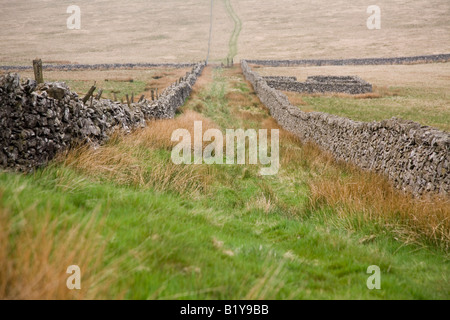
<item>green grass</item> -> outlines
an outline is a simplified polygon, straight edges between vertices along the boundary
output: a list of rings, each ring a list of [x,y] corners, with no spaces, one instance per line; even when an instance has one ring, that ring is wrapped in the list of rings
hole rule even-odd
[[[299,106],[301,110],[318,111],[343,116],[355,120],[370,122],[371,121],[379,121],[396,117],[417,122],[426,125],[432,126],[446,131],[450,131],[450,110],[449,106],[450,96],[449,92],[447,88],[423,88],[414,87],[410,88],[389,88],[393,92],[398,92],[397,96],[384,96],[380,98],[370,99],[354,99],[346,97],[338,97],[330,95],[316,96],[302,96],[302,100],[307,104]]]
[[[27,217],[27,208],[51,212],[53,220],[63,224],[76,225],[95,213],[103,222],[97,238],[106,244],[105,254],[99,258],[104,269],[114,271],[102,276],[110,283],[107,299],[122,296],[129,299],[347,299],[448,299],[450,295],[448,253],[433,247],[424,248],[397,241],[389,230],[372,223],[349,230],[331,208],[312,209],[308,206],[309,198],[308,181],[324,174],[306,166],[284,168],[280,175],[272,177],[259,177],[256,166],[215,166],[211,169],[214,179],[208,192],[192,197],[171,191],[158,192],[151,188],[144,189],[137,186],[119,184],[112,179],[100,181],[94,177],[65,165],[56,163],[31,175],[0,173],[0,190],[3,194],[0,206],[12,210],[15,228],[20,229]],[[229,106],[226,94],[231,91],[248,94],[249,88],[242,88],[244,81],[234,84],[218,69],[212,84],[201,91],[197,97],[189,100],[185,108],[193,108],[200,100],[205,106],[204,113],[222,127],[258,127],[260,123],[236,117]],[[379,265],[382,271],[382,290],[369,291],[366,286],[367,268],[372,265]],[[162,149],[155,157],[165,162],[171,155]],[[372,241],[362,241],[375,232],[378,236]],[[241,105],[242,109],[253,109],[253,105]]]
[[[195,201],[168,194],[162,194],[106,183],[93,183],[68,169],[56,167],[32,176],[1,174],[0,183],[5,191],[3,204],[18,214],[31,205],[43,210],[49,208],[57,220],[69,219],[73,224],[95,211],[106,220],[99,240],[107,241],[107,248],[103,263],[106,267],[120,257],[121,263],[112,276],[114,285],[109,290],[110,298],[126,291],[125,297],[131,299],[177,298],[198,299],[263,298],[287,299],[342,298],[360,299],[397,298],[417,299],[448,298],[448,262],[435,252],[426,250],[417,252],[412,248],[404,247],[387,237],[381,237],[369,244],[359,244],[364,232],[352,234],[328,226],[326,216],[330,214],[326,212],[289,219],[278,209],[268,213],[255,209],[246,209],[244,202],[259,192],[256,181],[240,184],[238,189],[218,187],[214,198]],[[382,291],[369,291],[366,287],[366,268],[374,263],[382,268]],[[250,294],[259,281],[265,281],[267,293]],[[60,183],[64,180],[68,183],[82,180],[69,193]],[[223,241],[223,249],[214,244]],[[229,249],[234,255],[226,254]]]

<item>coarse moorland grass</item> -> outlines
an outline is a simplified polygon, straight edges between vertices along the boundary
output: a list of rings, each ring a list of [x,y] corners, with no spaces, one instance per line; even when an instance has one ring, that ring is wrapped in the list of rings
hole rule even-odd
[[[79,216],[67,215],[62,208],[51,207],[49,197],[47,203],[48,207],[39,206],[38,201],[31,205],[25,205],[14,210],[17,214],[4,207],[3,195],[0,189],[0,299],[91,299],[104,297],[113,281],[114,268],[104,263],[103,256],[106,242],[101,238],[101,217],[95,209],[83,217]],[[66,272],[67,266],[78,265],[83,273],[83,282],[81,290],[67,290],[66,283],[68,276]],[[9,201],[17,201],[22,198],[9,199]]]
[[[94,236],[80,236],[93,251],[77,249],[79,244],[70,245],[63,241],[61,246],[67,254],[76,256],[69,261],[56,250],[47,254],[36,251],[42,262],[57,259],[62,263],[51,264],[55,273],[64,272],[69,264],[78,264],[76,257],[85,255],[89,274],[85,297],[144,299],[444,299],[450,298],[448,245],[449,241],[449,206],[445,199],[414,200],[395,191],[379,176],[363,173],[350,166],[336,163],[331,156],[310,145],[303,145],[297,138],[280,130],[281,168],[278,176],[264,177],[259,175],[259,165],[223,165],[173,166],[170,161],[172,129],[180,127],[192,130],[193,120],[203,120],[204,128],[278,128],[238,69],[214,70],[207,68],[195,88],[194,93],[174,120],[150,122],[148,128],[134,132],[128,136],[116,135],[107,144],[96,149],[84,147],[74,149],[47,167],[29,175],[0,172],[1,209],[8,214],[2,224],[14,226],[0,234],[1,239],[8,239],[8,249],[0,249],[0,263],[18,263],[27,258],[17,249],[24,239],[35,239],[46,223],[55,224],[55,229],[47,229],[48,241],[56,240],[56,228],[62,238],[74,228],[89,229]],[[382,272],[382,290],[367,290],[367,267],[378,264]],[[10,283],[9,275],[1,267],[0,283]],[[65,299],[68,294],[61,290],[60,297]]]

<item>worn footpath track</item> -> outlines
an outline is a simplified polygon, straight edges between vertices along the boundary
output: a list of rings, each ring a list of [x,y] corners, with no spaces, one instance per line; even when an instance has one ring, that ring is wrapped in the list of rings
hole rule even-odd
[[[232,59],[237,55],[238,49],[238,41],[242,28],[242,22],[241,20],[234,10],[230,1],[231,0],[224,0],[227,11],[227,12],[233,21],[234,23],[234,27],[229,43],[229,52],[227,58],[231,60]]]

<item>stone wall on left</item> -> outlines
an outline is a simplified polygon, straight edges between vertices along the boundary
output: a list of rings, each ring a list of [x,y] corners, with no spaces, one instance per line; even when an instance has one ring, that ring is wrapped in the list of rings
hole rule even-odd
[[[111,134],[118,129],[128,132],[136,128],[146,127],[146,120],[173,118],[177,109],[182,106],[191,93],[193,87],[206,64],[202,62],[195,65],[191,71],[178,83],[174,83],[163,92],[155,102],[146,100],[128,105],[104,99],[90,101],[84,104],[79,96],[73,92],[62,82],[45,83],[38,86],[34,80],[27,79],[22,82],[18,74],[12,73],[0,77],[0,167],[5,169],[23,171],[28,172],[45,165],[55,157],[57,153],[75,144],[89,142],[98,144],[106,142]]]

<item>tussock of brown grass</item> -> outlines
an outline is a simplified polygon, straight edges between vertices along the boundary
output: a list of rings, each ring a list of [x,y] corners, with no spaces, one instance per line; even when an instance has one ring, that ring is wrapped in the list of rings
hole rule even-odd
[[[174,130],[179,129],[187,129],[191,134],[193,147],[194,131],[194,121],[203,121],[203,133],[210,128],[216,128],[214,123],[195,112],[187,109],[184,114],[174,119],[168,120],[158,120],[149,122],[148,127],[136,131],[129,135],[116,134],[109,143],[95,149],[89,146],[84,146],[71,150],[64,155],[60,159],[65,165],[82,171],[93,177],[108,179],[120,184],[146,188],[152,188],[159,191],[174,191],[181,194],[190,194],[197,192],[205,192],[211,181],[211,167],[206,165],[174,165],[170,158],[161,159],[154,155],[157,149],[171,150],[179,142],[172,142],[171,137]]]
[[[232,108],[232,114],[236,116],[245,123],[247,121],[252,121],[257,122],[259,123],[263,121],[266,116],[265,115],[258,112],[254,112],[250,110],[243,110],[239,108]]]
[[[400,94],[400,90],[398,89],[389,89],[388,87],[384,86],[373,86],[373,92],[361,94],[356,94],[354,95],[342,93],[326,94],[333,97],[334,97],[350,99],[377,99],[387,97],[399,96]]]
[[[213,77],[213,70],[211,66],[207,66],[203,69],[202,73],[202,76],[198,78],[192,90],[191,97],[190,99],[192,99],[197,96],[198,96],[201,91],[206,87],[211,84]]]
[[[255,96],[236,91],[229,91],[225,96],[228,102],[231,107],[231,113],[236,117],[244,121],[255,121],[259,123],[269,116],[266,108],[261,108],[259,100]]]
[[[395,89],[389,88],[385,86],[375,86],[374,84],[373,89],[374,93],[376,93],[381,97],[386,97],[397,96],[401,95],[401,89]]]
[[[98,228],[92,219],[82,227],[62,227],[50,219],[48,214],[44,215],[33,208],[25,211],[27,219],[17,226],[17,222],[14,223],[11,215],[8,211],[0,207],[0,300],[38,300],[93,299],[106,292],[107,283],[98,278],[98,273],[94,276],[99,266],[104,249],[96,237]],[[66,282],[70,274],[65,273],[70,265],[78,265],[81,270],[81,290],[71,290],[67,288]]]
[[[301,106],[299,105],[305,106],[309,104],[302,99],[302,95],[298,93],[286,91],[283,91],[283,92],[288,98],[291,104],[295,106]]]
[[[421,243],[428,242],[448,250],[450,243],[450,200],[433,197],[416,199],[393,188],[385,178],[375,173],[366,172],[353,168],[347,178],[337,173],[332,174],[328,177],[314,180],[310,183],[311,197],[311,208],[316,209],[325,205],[335,208],[338,215],[344,219],[357,216],[364,221],[380,221],[395,232],[406,243]]]
[[[261,193],[260,195],[255,198],[257,199],[251,199],[251,200],[247,202],[246,206],[247,210],[253,209],[257,209],[261,210],[265,213],[267,214],[271,212],[274,209],[275,205],[273,200],[269,198],[267,198],[265,194]]]
[[[247,104],[249,99],[246,95],[240,92],[236,91],[229,91],[225,96],[230,105],[237,106],[243,106]]]
[[[138,130],[129,136],[123,138],[129,143],[134,143],[139,145],[143,145],[149,148],[160,148],[168,150],[172,150],[173,147],[179,143],[177,142],[172,142],[171,139],[173,132],[178,129],[186,129],[190,132],[192,140],[192,146],[194,141],[194,121],[202,121],[202,135],[209,129],[219,128],[213,121],[192,110],[185,110],[183,114],[176,118],[167,120],[156,120],[148,122],[148,126],[142,130]]]
[[[315,145],[311,143],[303,143],[299,137],[292,133],[281,128],[274,118],[270,117],[263,120],[260,128],[268,130],[268,137],[271,138],[271,130],[275,129],[279,129],[280,147],[280,163],[283,169],[289,167],[294,168],[300,166],[322,171],[326,169],[332,168],[335,163],[334,157],[329,153],[325,152]]]
[[[332,154],[323,151],[318,147],[311,143],[302,144],[300,139],[294,135],[286,131],[283,136],[281,144],[280,149],[281,157],[280,162],[283,167],[288,167],[293,168],[300,167],[311,170],[319,175],[325,175],[329,172],[338,173],[336,172],[341,172],[336,165],[335,159]]]

